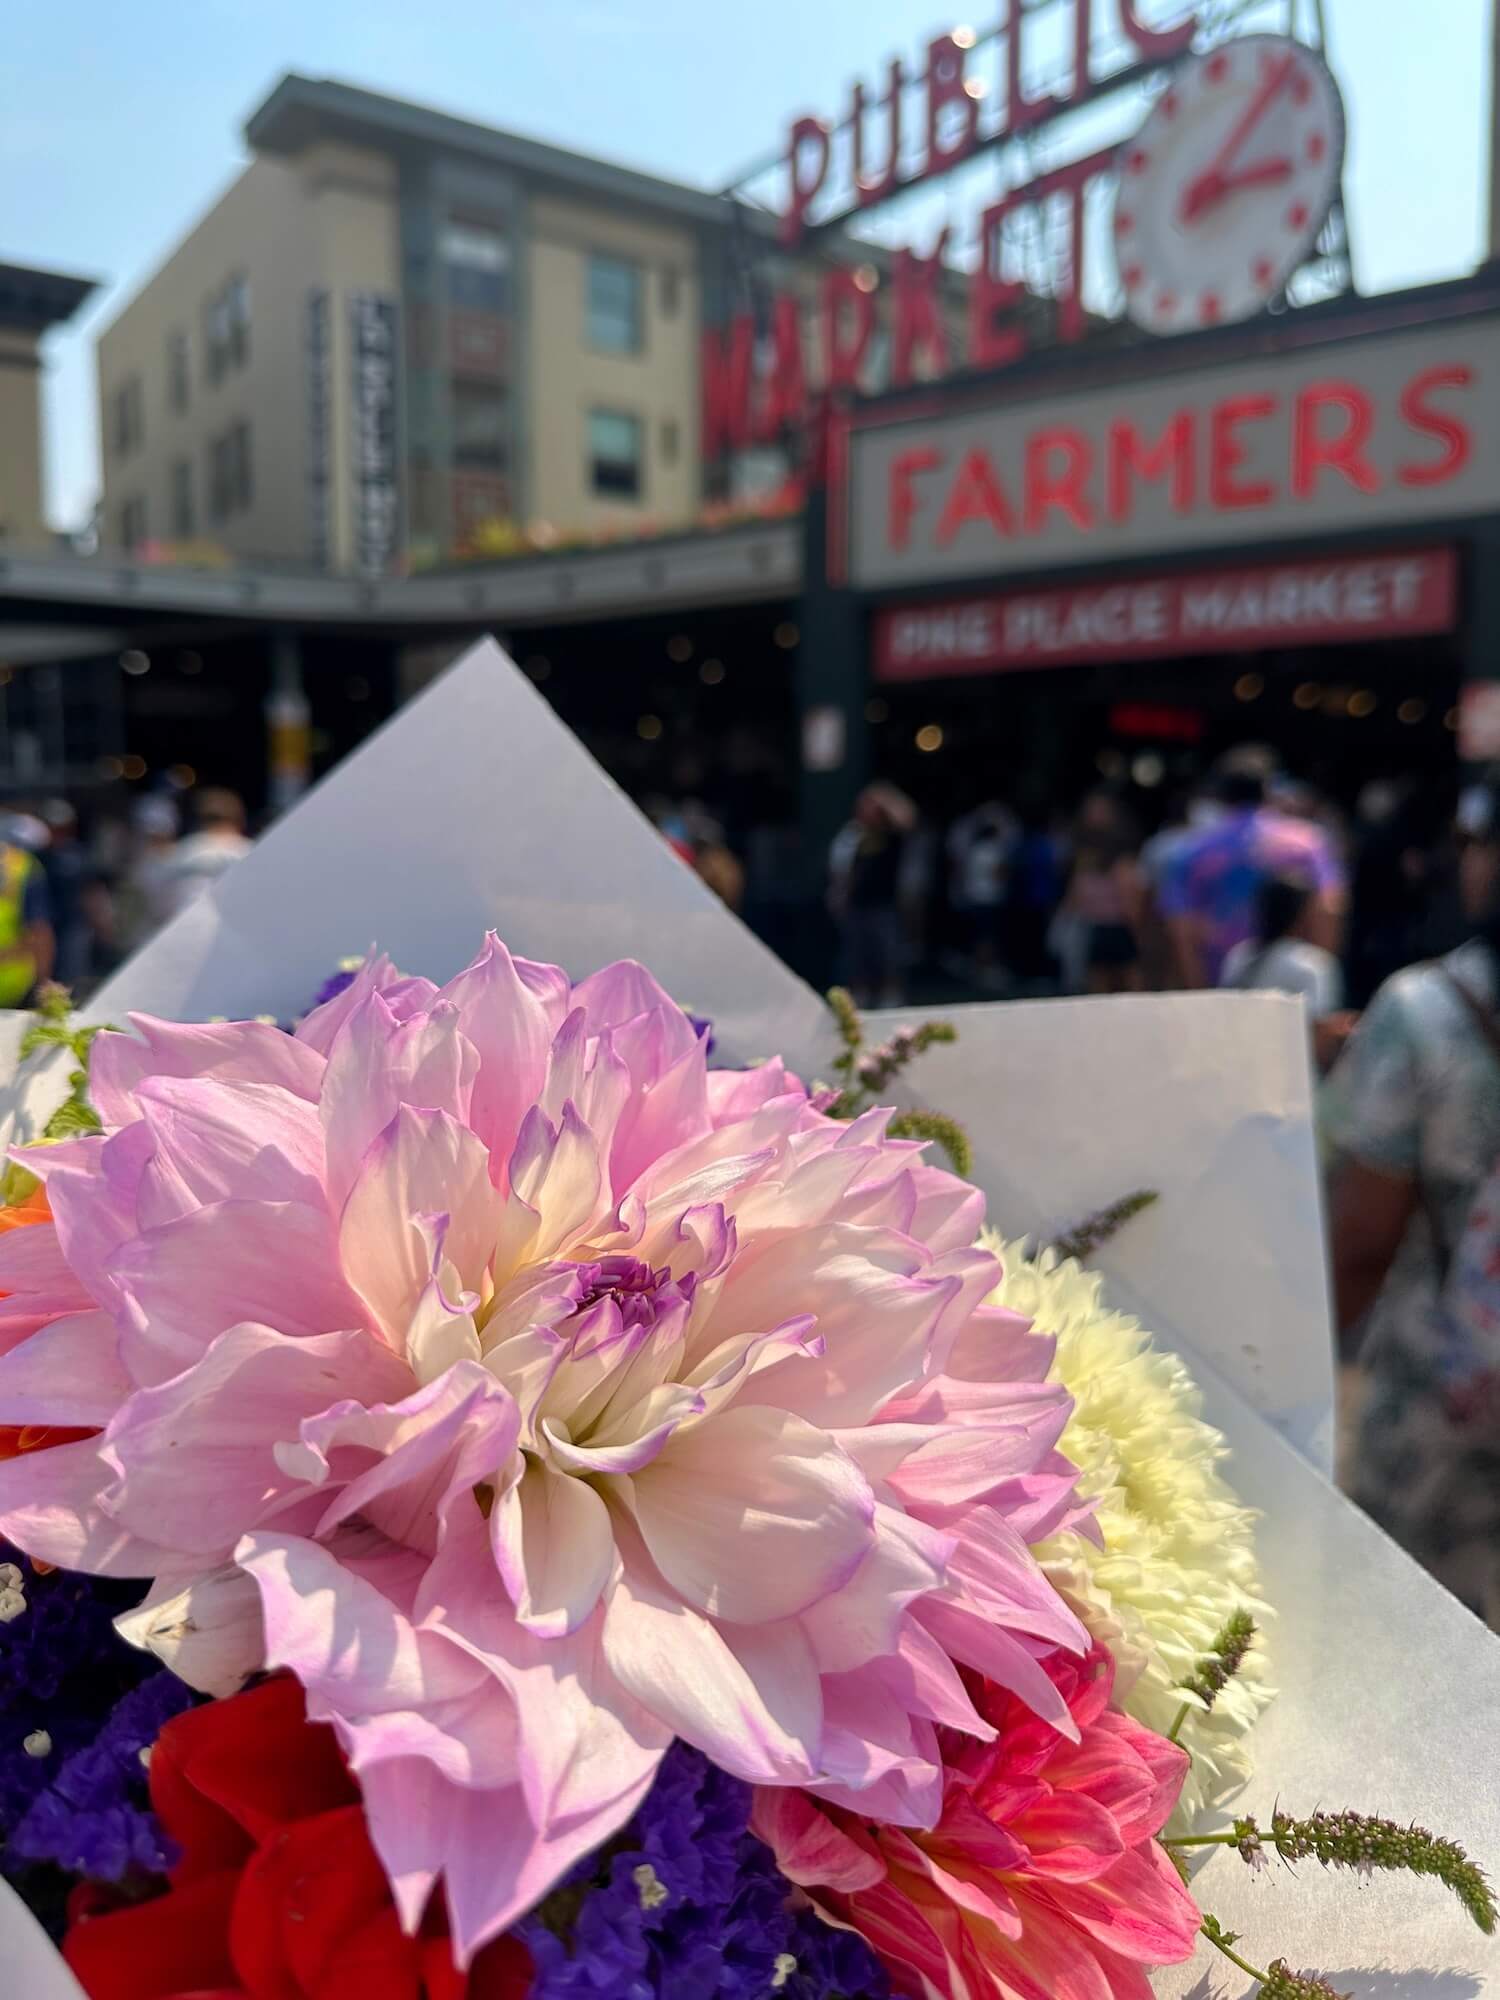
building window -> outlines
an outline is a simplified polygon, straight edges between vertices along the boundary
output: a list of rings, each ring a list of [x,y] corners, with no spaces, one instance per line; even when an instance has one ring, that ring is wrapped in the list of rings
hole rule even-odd
[[[175,414],[183,414],[188,410],[190,393],[188,336],[185,330],[179,329],[169,332],[167,344],[167,397],[169,409]]]
[[[510,309],[511,246],[505,232],[494,226],[452,218],[444,225],[440,237],[440,249],[447,276],[448,298],[453,305],[468,310],[502,313]]]
[[[588,441],[591,489],[599,496],[617,499],[640,499],[643,490],[642,425],[639,417],[615,411],[595,410],[588,414]]]
[[[659,279],[659,296],[660,310],[664,318],[675,318],[679,310],[681,289],[681,273],[676,265],[668,265],[661,269]]]
[[[203,313],[206,381],[214,386],[232,369],[246,366],[249,356],[250,318],[250,292],[248,278],[238,273],[205,302]]]
[[[639,354],[643,346],[641,269],[638,263],[596,253],[588,260],[587,329],[589,345],[597,351],[621,354]]]
[[[118,456],[125,457],[141,447],[144,441],[143,385],[139,375],[132,375],[114,391],[111,400],[111,425],[113,449]]]
[[[123,502],[120,513],[120,544],[126,551],[134,551],[144,544],[147,538],[146,504],[144,498],[136,497]]]
[[[190,460],[182,459],[174,462],[171,469],[171,531],[174,539],[185,540],[192,538],[196,531],[193,502],[193,468]]]
[[[241,421],[211,442],[209,448],[209,512],[211,520],[222,521],[250,508],[253,495],[249,425]]]
[[[506,468],[508,456],[508,409],[505,394],[489,384],[456,379],[451,385],[452,433],[452,458],[455,466],[466,469],[499,472]]]
[[[676,465],[680,450],[680,427],[677,419],[669,418],[661,421],[659,436],[659,446],[661,462],[666,465]]]

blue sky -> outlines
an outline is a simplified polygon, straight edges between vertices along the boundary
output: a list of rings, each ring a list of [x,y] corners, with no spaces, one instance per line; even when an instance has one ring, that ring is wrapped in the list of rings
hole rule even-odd
[[[0,257],[92,273],[111,281],[84,316],[48,342],[49,510],[62,525],[83,520],[97,485],[91,337],[233,176],[245,158],[239,126],[285,68],[335,75],[665,173],[715,186],[776,145],[786,119],[800,110],[837,111],[853,73],[875,78],[889,53],[913,54],[947,23],[942,0],[766,0],[726,9],[694,0],[491,0],[315,0],[149,0],[147,5],[10,0],[5,20],[6,109],[0,123]],[[1489,0],[1325,0],[1332,57],[1350,104],[1351,152],[1347,189],[1359,281],[1367,291],[1465,272],[1483,255]],[[960,0],[955,16],[988,27],[999,0]],[[1165,22],[1185,10],[1161,0],[1145,14]]]

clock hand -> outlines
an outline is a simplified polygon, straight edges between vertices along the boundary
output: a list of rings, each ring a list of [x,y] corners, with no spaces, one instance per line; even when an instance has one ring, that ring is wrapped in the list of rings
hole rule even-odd
[[[1291,158],[1282,156],[1258,163],[1220,180],[1219,191],[1221,195],[1255,187],[1281,184],[1291,177],[1294,169]]]
[[[1296,53],[1290,52],[1269,67],[1260,85],[1214,160],[1185,190],[1180,212],[1181,221],[1188,224],[1223,197],[1229,179],[1227,170],[1251,133],[1290,78],[1296,66]]]

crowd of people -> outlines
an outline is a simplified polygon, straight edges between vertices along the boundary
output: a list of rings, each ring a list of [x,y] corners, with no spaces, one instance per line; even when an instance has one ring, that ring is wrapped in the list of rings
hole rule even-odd
[[[204,890],[250,848],[244,805],[234,792],[205,786],[182,800],[175,794],[155,793],[136,800],[128,817],[101,814],[85,843],[74,807],[63,797],[14,804],[0,811],[0,1007],[25,1007],[42,983],[53,979],[83,998],[128,955]]]
[[[862,1004],[899,1005],[935,963],[921,954],[940,887],[954,949],[938,966],[961,991],[1102,993],[1219,988],[1278,990],[1305,1002],[1318,1076],[1317,1115],[1327,1174],[1330,1250],[1342,1359],[1342,1481],[1364,1508],[1478,1614],[1500,1631],[1500,775],[1468,788],[1447,825],[1415,783],[1371,783],[1350,819],[1281,774],[1263,750],[1236,750],[1143,841],[1126,797],[1105,787],[1089,793],[1071,816],[1029,826],[1005,804],[991,801],[957,818],[940,842],[900,792],[872,784],[831,851],[829,904],[840,929],[846,974]]]

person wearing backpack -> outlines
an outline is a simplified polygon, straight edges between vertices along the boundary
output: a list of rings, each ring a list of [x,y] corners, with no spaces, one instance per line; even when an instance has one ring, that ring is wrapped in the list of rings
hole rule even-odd
[[[1492,772],[1462,797],[1458,828],[1463,900],[1474,934],[1444,959],[1402,970],[1381,987],[1325,1087],[1324,1127],[1334,1155],[1330,1181],[1330,1233],[1336,1306],[1344,1354],[1359,1363],[1363,1391],[1347,1437],[1342,1479],[1352,1498],[1473,1610],[1500,1631],[1500,903],[1500,773]]]

